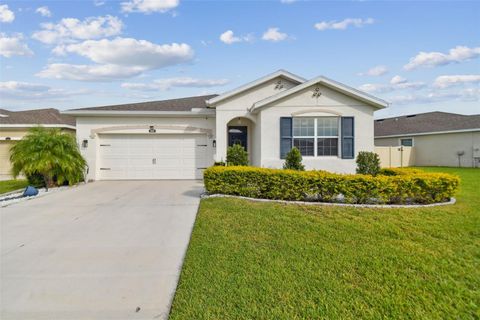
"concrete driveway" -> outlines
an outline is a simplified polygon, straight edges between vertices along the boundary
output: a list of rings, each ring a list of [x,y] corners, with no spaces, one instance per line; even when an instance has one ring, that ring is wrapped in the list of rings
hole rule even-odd
[[[198,207],[200,194],[203,188],[202,181],[103,181],[84,185],[0,209],[1,237],[0,319],[163,319],[167,318]]]

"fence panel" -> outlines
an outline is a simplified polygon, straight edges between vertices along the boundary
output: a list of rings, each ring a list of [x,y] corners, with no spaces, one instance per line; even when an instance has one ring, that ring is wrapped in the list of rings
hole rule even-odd
[[[381,167],[406,167],[414,165],[415,157],[415,152],[414,147],[409,147],[391,146],[389,147],[375,147],[375,152],[380,156]]]

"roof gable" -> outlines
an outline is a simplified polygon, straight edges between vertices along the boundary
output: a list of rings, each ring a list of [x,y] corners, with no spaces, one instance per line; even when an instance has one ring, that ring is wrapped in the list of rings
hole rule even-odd
[[[385,101],[336,81],[330,79],[323,76],[319,76],[311,80],[267,98],[254,103],[250,110],[253,112],[289,96],[316,85],[321,85],[329,88],[335,91],[339,92],[356,100],[358,100],[379,109],[387,107],[389,104]]]
[[[290,81],[296,84],[299,84],[305,82],[305,79],[289,72],[284,70],[279,70],[275,72],[241,86],[230,91],[224,93],[207,101],[208,105],[213,107],[220,102],[237,95],[256,87],[268,82],[276,78],[280,77]]]

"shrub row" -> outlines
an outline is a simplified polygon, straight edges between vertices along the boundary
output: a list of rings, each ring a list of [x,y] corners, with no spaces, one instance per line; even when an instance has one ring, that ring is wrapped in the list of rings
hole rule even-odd
[[[339,202],[357,204],[425,204],[448,201],[454,194],[459,184],[459,178],[453,175],[438,173],[428,173],[418,170],[411,171],[394,169],[385,175],[372,176],[357,174],[336,174],[323,171],[299,171],[236,166],[238,167],[210,167],[204,173],[204,181],[207,192],[211,194],[220,194],[235,195],[256,198],[297,201],[308,201]]]

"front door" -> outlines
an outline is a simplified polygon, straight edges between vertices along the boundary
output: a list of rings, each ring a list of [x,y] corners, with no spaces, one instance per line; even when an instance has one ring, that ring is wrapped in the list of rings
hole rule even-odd
[[[228,146],[232,146],[235,144],[239,144],[244,147],[244,148],[247,152],[247,143],[248,139],[247,132],[247,127],[245,126],[229,126],[228,129]]]

